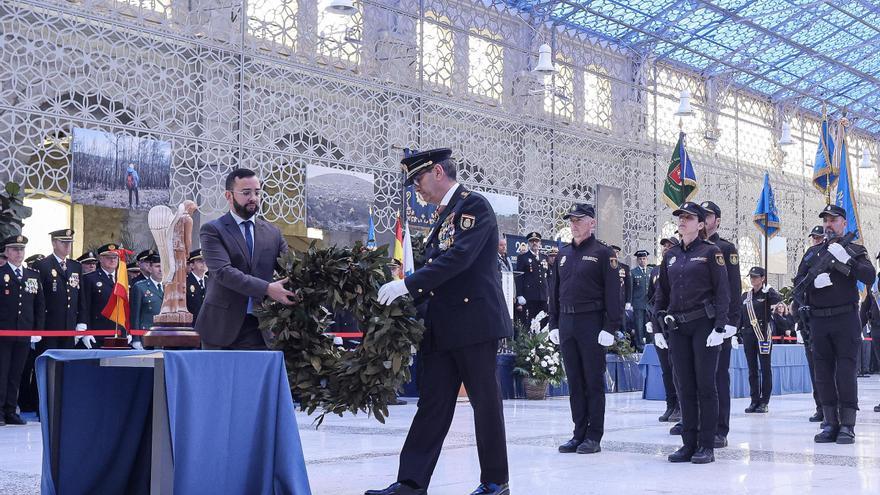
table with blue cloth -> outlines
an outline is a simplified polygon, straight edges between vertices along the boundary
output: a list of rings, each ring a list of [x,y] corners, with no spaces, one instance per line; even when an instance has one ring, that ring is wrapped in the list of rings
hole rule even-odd
[[[808,365],[802,344],[788,344],[784,345],[774,345],[771,356],[771,369],[773,377],[773,385],[771,395],[779,395],[803,393],[812,393],[812,385],[810,379]],[[650,400],[665,400],[665,393],[659,361],[654,344],[646,345],[639,366],[645,379],[643,398]],[[730,372],[731,397],[736,398],[749,397],[748,367],[743,347],[732,350]]]
[[[605,392],[623,392],[642,390],[643,382],[638,363],[638,354],[627,359],[615,354],[606,354]],[[525,393],[522,384],[522,379],[514,375],[513,371],[516,356],[512,354],[498,354],[497,359],[497,377],[501,388],[502,398],[507,399],[525,398]],[[567,382],[563,381],[559,386],[550,385],[547,396],[566,396],[570,394]]]
[[[263,493],[309,495],[310,491],[283,355],[279,352],[208,351],[52,350],[41,355],[36,362],[43,446],[42,494],[122,494],[175,493],[186,494]]]

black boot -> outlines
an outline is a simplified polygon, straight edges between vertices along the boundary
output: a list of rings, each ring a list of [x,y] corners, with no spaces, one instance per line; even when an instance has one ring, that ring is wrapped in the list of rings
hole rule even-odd
[[[842,408],[840,411],[840,427],[836,441],[837,444],[853,444],[855,440],[854,426],[856,419],[856,409]]]
[[[699,447],[693,455],[690,461],[694,464],[704,464],[711,463],[715,461],[713,448]]]
[[[824,414],[822,410],[822,408],[817,406],[815,414],[810,417],[809,420],[811,422],[824,422]]]
[[[672,435],[681,435],[683,431],[683,425],[680,423],[676,423],[670,430],[669,434]]]
[[[768,408],[768,404],[764,403],[759,403],[756,407],[754,411],[756,413],[768,413],[769,409]]]
[[[757,409],[758,405],[754,402],[753,402],[743,411],[746,413],[755,413]]]
[[[684,446],[668,456],[668,461],[674,463],[689,462],[691,461],[695,451],[694,447]]]
[[[583,441],[573,438],[558,447],[558,451],[561,453],[572,453],[576,452],[578,447]]]
[[[658,419],[661,422],[667,422],[672,414],[676,408],[672,405],[668,405],[665,411]]]
[[[814,440],[817,443],[832,443],[836,442],[840,427],[837,410],[836,407],[823,406],[823,411],[825,419],[823,430],[819,434],[815,435]]]
[[[670,422],[680,422],[681,420],[681,410],[679,405],[676,405],[676,406],[673,412],[670,416],[668,420]]]

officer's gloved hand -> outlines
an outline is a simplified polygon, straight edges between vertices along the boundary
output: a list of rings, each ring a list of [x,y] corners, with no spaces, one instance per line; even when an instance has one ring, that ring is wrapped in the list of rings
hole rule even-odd
[[[634,310],[633,309],[632,304],[628,302],[625,305],[625,310],[630,311]]]
[[[136,350],[144,350],[143,345],[140,341],[136,341],[132,343],[131,342],[131,347]]]
[[[732,325],[725,325],[724,328],[724,334],[723,336],[725,339],[733,337],[737,332],[737,327],[736,327]]]
[[[814,287],[819,289],[831,286],[833,283],[830,278],[830,273],[821,273],[814,279]]]
[[[847,263],[851,260],[851,256],[841,244],[835,242],[828,245],[827,251],[832,254],[839,262],[843,263]]]
[[[404,281],[405,280],[396,280],[383,284],[380,288],[378,294],[378,303],[385,305],[389,305],[398,298],[409,293]]]
[[[740,346],[739,339],[735,336],[731,338],[731,343],[732,349],[739,349]]]
[[[769,284],[765,284],[762,289],[762,292],[766,294],[766,292],[767,294],[772,287]]]
[[[645,325],[646,332],[649,333],[653,333],[653,325],[651,322],[647,322]]]
[[[800,330],[796,330],[796,342],[799,344],[804,344],[804,342],[802,334]]]
[[[607,347],[614,344],[614,336],[610,333],[602,329],[598,336],[598,343],[603,346]]]
[[[724,340],[724,330],[719,328],[712,330],[707,338],[706,345],[708,347],[714,347],[718,346],[722,344]]]
[[[668,349],[668,345],[662,333],[658,333],[654,335],[654,343],[657,348],[662,349]]]
[[[30,339],[31,344],[35,344],[41,341],[42,337],[40,336],[31,336]]]
[[[548,337],[551,342],[557,345],[560,343],[559,333],[559,329],[555,327],[555,329],[550,330]]]
[[[96,343],[94,336],[89,335],[87,336],[79,337],[75,337],[74,344],[75,345],[81,340],[88,349],[92,349],[92,344]],[[75,331],[79,332],[87,330],[87,325],[83,323],[78,323],[75,328]]]
[[[526,303],[526,299],[522,296],[518,296],[517,299],[517,304],[521,305],[519,306],[524,306]]]

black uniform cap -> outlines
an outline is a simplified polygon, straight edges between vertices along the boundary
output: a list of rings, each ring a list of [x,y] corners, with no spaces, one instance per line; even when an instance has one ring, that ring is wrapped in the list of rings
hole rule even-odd
[[[841,207],[833,204],[829,204],[820,212],[819,217],[824,218],[827,216],[846,217],[846,211]]]
[[[749,271],[749,276],[752,277],[765,277],[766,273],[765,269],[761,267],[755,266],[756,267],[752,267]]]
[[[527,236],[527,240],[529,241],[536,240],[540,241],[542,238],[540,233],[536,232],[530,232]]]
[[[197,249],[190,252],[187,262],[191,262],[204,259],[203,258],[202,251],[201,249]]]
[[[614,250],[618,251],[622,251],[621,247],[616,245],[610,245],[610,247]]]
[[[713,213],[716,217],[721,218],[721,210],[719,206],[715,203],[711,201],[704,201],[699,205],[708,213]]]
[[[678,216],[684,213],[690,214],[696,216],[700,222],[705,222],[705,215],[706,211],[699,205],[695,203],[691,202],[685,202],[676,209],[673,213],[674,216]]]
[[[75,232],[71,229],[61,229],[49,233],[52,240],[67,241],[71,242],[75,239],[73,237]]]
[[[132,261],[126,264],[127,271],[132,272],[139,272],[140,270],[138,266],[136,261]]]
[[[638,258],[641,257],[647,257],[649,256],[649,252],[646,250],[639,250],[635,252],[635,256]]]
[[[158,263],[161,261],[160,257],[158,253],[152,252],[152,253],[142,260],[143,261],[149,263]]]
[[[81,263],[93,263],[97,262],[96,254],[92,251],[87,251],[75,260]]]
[[[588,216],[595,219],[595,210],[593,206],[585,203],[580,204],[574,204],[571,208],[563,217],[564,220],[568,220],[572,217],[580,218],[581,217]]]
[[[825,235],[825,231],[823,227],[824,226],[818,225],[813,227],[809,235],[811,237],[816,236],[820,237],[824,237]]]
[[[675,246],[679,244],[679,242],[678,238],[674,237],[664,238],[663,237],[660,241],[661,246],[665,246],[667,244],[672,245],[670,246]]]
[[[114,243],[110,243],[99,247],[97,251],[98,256],[108,254],[116,255],[115,251],[120,247]]]
[[[153,255],[156,252],[151,249],[140,251],[134,259],[138,262],[146,262],[148,257]]]
[[[29,268],[31,264],[41,260],[45,258],[45,255],[41,254],[35,254],[28,257],[24,260],[25,264],[29,266]]]
[[[404,185],[411,185],[418,174],[427,169],[436,163],[450,158],[452,154],[452,150],[448,148],[439,148],[420,152],[416,151],[411,153],[405,149],[404,157],[401,161],[402,168],[406,175]]]
[[[8,237],[2,241],[3,248],[9,247],[13,247],[24,248],[28,242],[28,238],[20,234],[16,234]]]

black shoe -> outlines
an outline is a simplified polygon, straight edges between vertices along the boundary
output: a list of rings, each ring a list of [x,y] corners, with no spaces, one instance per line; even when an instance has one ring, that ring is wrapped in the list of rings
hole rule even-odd
[[[839,429],[839,427],[836,428],[830,425],[828,425],[818,434],[814,436],[814,443],[835,443],[837,440]]]
[[[855,436],[853,427],[841,425],[836,439],[836,444],[853,444],[855,440]]]
[[[716,434],[714,440],[714,448],[723,448],[728,446],[728,441],[726,437],[721,435]]]
[[[428,490],[420,488],[414,488],[402,482],[396,482],[384,489],[376,490],[367,490],[363,495],[426,495]]]
[[[6,424],[5,420],[1,415],[0,418],[0,427],[5,426],[6,426]]]
[[[668,461],[674,463],[690,462],[695,452],[693,448],[687,446],[683,446],[673,453],[668,456]]]
[[[599,442],[590,439],[586,439],[578,446],[576,450],[578,454],[589,454],[601,452],[601,448]]]
[[[876,405],[878,406],[874,406],[873,410],[875,411],[873,412],[880,412],[880,405]]]
[[[809,418],[809,422],[824,422],[824,415],[821,410],[822,409],[817,409],[817,411]],[[880,406],[876,406],[878,407],[874,407],[876,412]]]
[[[670,416],[668,420],[670,422],[675,422],[677,423],[681,421],[681,410],[679,406],[676,406],[673,412]]]
[[[753,402],[743,411],[746,413],[755,413],[758,407],[758,405],[757,404]]]
[[[768,405],[764,403],[757,405],[754,411],[756,413],[768,413],[769,411]]]
[[[4,419],[7,425],[26,425],[28,422],[23,419],[16,413],[6,414]]]
[[[558,447],[558,451],[561,453],[572,453],[576,452],[578,447],[583,441],[573,438]]]
[[[666,411],[657,419],[661,422],[668,422],[670,417],[673,413],[675,409],[674,407],[667,407]]]
[[[499,484],[491,483],[482,483],[469,495],[509,495],[510,493],[509,487],[508,483]]]
[[[711,463],[715,461],[714,452],[712,448],[699,447],[696,451],[691,458],[691,463],[696,464],[704,464]]]
[[[672,435],[681,435],[683,431],[683,427],[681,423],[677,423],[670,429],[669,434]]]

